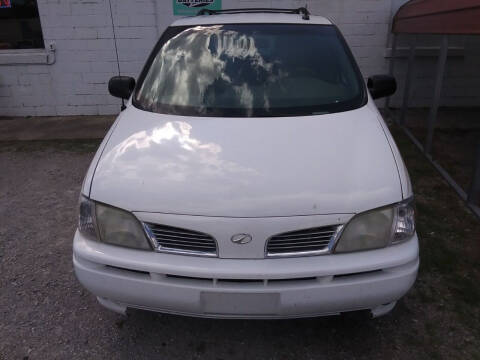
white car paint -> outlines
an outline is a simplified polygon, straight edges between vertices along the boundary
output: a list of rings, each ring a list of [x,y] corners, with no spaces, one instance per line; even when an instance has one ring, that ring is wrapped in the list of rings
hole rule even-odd
[[[400,180],[395,161],[383,129],[370,102],[367,106],[351,111],[315,116],[267,118],[201,118],[150,113],[131,106],[123,112],[96,168],[90,195],[92,199],[132,211],[157,212],[212,216],[253,217],[306,215],[360,212],[402,200]]]
[[[335,314],[351,310],[369,309],[375,317],[392,309],[396,301],[405,294],[415,281],[419,262],[417,235],[403,243],[380,249],[353,253],[278,259],[265,258],[265,242],[270,236],[288,231],[329,225],[346,224],[355,214],[401,201],[412,196],[412,188],[406,168],[394,141],[370,96],[366,105],[351,111],[320,115],[270,118],[237,118],[193,117],[151,113],[137,109],[129,102],[106,136],[92,162],[82,187],[82,194],[96,201],[130,211],[141,221],[167,225],[211,234],[218,242],[218,258],[207,258],[128,249],[89,240],[77,231],[74,238],[74,268],[79,281],[97,297],[102,305],[122,314],[129,307],[193,316],[241,318],[286,318]],[[286,23],[300,23],[299,16],[270,14],[215,15],[214,23],[267,22]],[[211,24],[212,16],[180,19],[173,25]],[[231,243],[230,236],[248,232],[254,240],[243,245]],[[330,24],[328,19],[311,16],[311,23]],[[228,282],[236,279],[254,282]]]
[[[132,250],[86,240],[77,231],[74,244],[74,263],[77,277],[87,289],[98,296],[101,304],[114,311],[124,313],[127,307],[132,307],[167,313],[206,317],[245,318],[289,318],[331,315],[354,310],[371,309],[375,317],[390,311],[397,299],[405,294],[415,281],[419,263],[418,256],[418,242],[416,236],[405,243],[377,250],[365,252],[360,255],[356,253],[299,258],[251,260],[201,258]],[[215,303],[216,308],[204,307],[204,294],[230,295],[227,303]],[[278,302],[272,303],[262,298],[252,301],[250,295],[275,294]],[[259,283],[237,283],[224,281],[220,279],[259,280]],[[98,264],[103,264],[140,271],[145,273],[131,273]],[[372,269],[384,269],[370,274]],[[176,278],[169,277],[164,274],[174,274]]]

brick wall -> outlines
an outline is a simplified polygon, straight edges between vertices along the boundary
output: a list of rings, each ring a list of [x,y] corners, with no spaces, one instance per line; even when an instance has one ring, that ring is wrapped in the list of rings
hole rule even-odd
[[[117,67],[108,0],[37,0],[46,45],[53,42],[56,48],[55,63],[51,65],[0,65],[0,115],[81,115],[112,114],[119,112],[119,100],[110,96],[107,90],[108,79],[117,73]],[[310,0],[306,1],[284,0],[223,0],[223,8],[244,7],[298,7],[307,3],[312,13],[328,16],[337,24],[344,34],[365,76],[388,72],[388,61],[384,54],[388,43],[388,30],[392,12],[405,0]],[[171,0],[111,0],[116,31],[121,73],[137,77],[159,35],[174,19]],[[464,41],[466,57],[449,62],[443,104],[473,105],[479,100],[477,95],[480,83],[472,74],[476,72],[480,55],[480,42],[476,39]],[[415,91],[418,96],[415,101],[416,106],[429,104],[435,58],[421,59]],[[406,60],[401,58],[398,63],[396,74],[400,81],[403,77]],[[392,103],[399,103],[399,96]]]
[[[117,67],[109,5],[108,0],[37,0],[46,45],[53,41],[56,45],[55,63],[51,65],[0,65],[0,115],[79,115],[112,114],[119,112],[119,100],[108,95],[107,86],[109,78],[117,73]],[[156,8],[153,0],[140,1],[111,0],[117,36],[121,71],[127,75],[137,76],[149,52],[152,48],[158,36]],[[165,13],[172,13],[170,1],[159,1]]]

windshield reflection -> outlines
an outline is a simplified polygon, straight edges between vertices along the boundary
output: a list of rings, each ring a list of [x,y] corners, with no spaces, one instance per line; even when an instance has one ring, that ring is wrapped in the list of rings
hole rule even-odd
[[[187,27],[169,27],[160,41],[156,51],[141,76],[133,100],[135,106],[146,111],[169,114],[192,116],[244,117],[306,115],[344,111],[361,106],[365,99],[363,80],[338,32],[332,26],[281,24],[225,24]]]
[[[158,99],[164,104],[179,106],[192,106],[202,108],[211,106],[234,107],[244,108],[247,112],[252,110],[254,106],[269,110],[270,106],[269,98],[265,92],[265,87],[289,75],[278,66],[273,66],[280,61],[267,62],[262,56],[253,37],[233,30],[227,30],[220,26],[199,26],[188,29],[169,40],[162,48],[152,65],[149,73],[140,90],[142,104],[152,111],[157,111]]]
[[[221,157],[222,149],[220,145],[210,142],[203,142],[192,136],[192,126],[186,122],[178,121],[166,122],[162,127],[156,127],[150,130],[136,132],[117,145],[105,156],[108,166],[105,170],[114,178],[116,170],[120,168],[124,170],[123,176],[141,181],[148,178],[167,183],[173,181],[187,182],[195,178],[200,178],[207,181],[212,178],[223,177],[234,178],[237,183],[248,184],[252,174],[257,176],[257,171],[253,169],[239,164],[235,162],[226,160]],[[137,168],[148,169],[148,174],[136,172]],[[152,152],[153,147],[162,147],[161,152]],[[134,150],[146,150],[139,154]]]

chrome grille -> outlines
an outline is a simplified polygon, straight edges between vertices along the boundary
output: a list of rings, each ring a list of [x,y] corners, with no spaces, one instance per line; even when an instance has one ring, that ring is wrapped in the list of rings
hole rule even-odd
[[[342,226],[340,225],[335,225],[331,226],[326,226],[287,232],[275,235],[268,239],[266,249],[266,255],[270,257],[312,255],[325,253],[329,252],[329,246],[331,242],[333,243]]]
[[[145,230],[155,244],[157,251],[185,254],[208,256],[217,256],[217,245],[215,239],[209,235],[201,232],[169,226],[149,223],[144,223]]]

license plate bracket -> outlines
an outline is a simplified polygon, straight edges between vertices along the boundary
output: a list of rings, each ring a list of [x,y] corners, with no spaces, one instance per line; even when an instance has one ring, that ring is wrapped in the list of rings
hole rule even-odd
[[[207,314],[230,315],[242,315],[246,316],[251,315],[276,315],[278,312],[280,300],[280,295],[277,293],[236,293],[214,292],[202,292],[200,297],[204,313]]]

